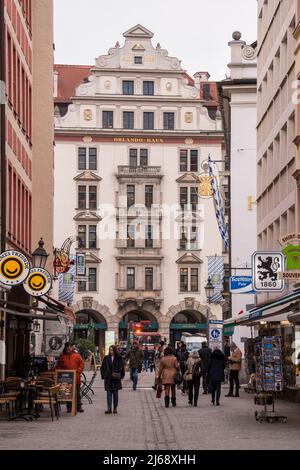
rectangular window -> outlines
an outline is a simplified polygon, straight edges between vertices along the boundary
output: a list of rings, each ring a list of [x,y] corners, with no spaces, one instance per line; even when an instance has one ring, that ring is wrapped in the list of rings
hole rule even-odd
[[[192,211],[196,211],[197,210],[198,200],[198,188],[196,187],[191,187],[190,190],[190,202],[192,210]]]
[[[190,245],[189,249],[193,250],[197,250],[199,249],[198,238],[198,230],[197,226],[192,226],[190,229]]]
[[[87,169],[86,162],[86,148],[79,148],[78,151],[78,169],[81,170],[85,170]]]
[[[78,208],[81,209],[86,209],[87,198],[86,191],[86,186],[79,186],[78,189]]]
[[[198,290],[198,268],[191,268],[191,289],[189,289],[193,292],[197,292]]]
[[[172,112],[164,112],[163,115],[163,120],[164,130],[174,130],[174,113]]]
[[[130,161],[129,160],[130,167],[136,167],[137,165],[137,149],[130,149],[130,157],[129,155]]]
[[[137,64],[143,64],[143,57],[141,56],[135,56],[134,59],[134,63]]]
[[[148,130],[154,129],[154,112],[144,112],[143,115],[143,129]]]
[[[135,203],[135,186],[133,185],[127,185],[127,206],[128,208],[134,205]]]
[[[154,95],[154,82],[152,81],[143,81],[143,95]]]
[[[122,83],[123,95],[134,95],[134,81],[124,80]]]
[[[152,226],[150,225],[146,225],[145,230],[146,231],[145,236],[145,247],[148,248],[153,248],[153,235]]]
[[[134,290],[135,288],[135,268],[127,268],[127,290]]]
[[[140,149],[140,166],[144,167],[148,166],[148,150],[146,149]]]
[[[95,148],[89,148],[89,170],[93,170],[96,171],[97,169],[97,149]]]
[[[123,112],[123,128],[126,129],[134,129],[134,112]]]
[[[190,171],[197,172],[198,172],[198,150],[191,150],[190,153]]]
[[[180,245],[180,249],[187,249],[188,244],[187,243],[187,239],[186,228],[182,227],[181,230]]]
[[[130,224],[132,225],[127,225],[127,247],[135,247],[135,229],[134,225]]]
[[[188,203],[188,188],[186,187],[180,187],[180,205],[182,210],[184,210],[185,207]]]
[[[112,129],[113,127],[113,111],[104,111],[102,112],[103,128],[108,129]]]
[[[96,249],[97,247],[97,226],[93,225],[90,225],[89,228],[89,248],[92,249]]]
[[[87,289],[87,283],[84,281],[79,281],[78,284],[78,292],[85,292]]]
[[[89,209],[97,209],[97,187],[95,186],[89,186]]]
[[[180,270],[180,291],[183,292],[188,292],[188,270],[187,268],[183,268],[181,269]]]
[[[153,186],[151,185],[146,185],[145,188],[145,206],[150,209],[153,203]]]
[[[79,225],[78,228],[78,248],[86,248],[86,234],[87,236],[86,229],[86,225]]]
[[[145,290],[148,291],[153,291],[153,268],[151,267],[146,267],[145,270]]]
[[[97,269],[95,268],[89,268],[88,281],[89,286],[88,287],[88,291],[93,292],[97,291]]]
[[[187,154],[187,150],[180,150],[180,172],[184,172],[188,171],[188,165]]]

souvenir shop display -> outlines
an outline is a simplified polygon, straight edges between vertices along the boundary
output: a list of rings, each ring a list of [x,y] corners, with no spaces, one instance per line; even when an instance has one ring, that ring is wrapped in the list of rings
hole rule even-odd
[[[255,416],[256,420],[260,422],[266,421],[270,422],[279,421],[286,422],[288,418],[275,412],[275,393],[283,391],[283,374],[282,351],[282,342],[280,336],[274,336],[270,337],[259,337],[255,339],[254,346],[256,377],[256,387],[257,393],[254,399],[255,404],[260,405],[264,407],[263,411],[256,411]],[[271,410],[267,408],[271,406]]]

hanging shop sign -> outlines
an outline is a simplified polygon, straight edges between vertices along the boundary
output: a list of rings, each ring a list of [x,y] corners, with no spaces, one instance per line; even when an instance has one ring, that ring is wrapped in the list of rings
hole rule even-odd
[[[70,250],[73,243],[75,242],[76,238],[74,237],[69,237],[69,238],[65,240],[65,241],[60,249],[55,249],[54,252],[54,263],[53,261],[54,273],[55,277],[59,274],[66,273],[69,271],[70,267],[71,266],[75,264],[75,260],[71,259],[70,254]]]
[[[285,271],[281,272],[279,277],[284,280],[284,279],[289,280],[295,280],[300,279],[300,233],[291,233],[279,239],[280,244],[283,245],[282,252],[285,256],[286,260],[285,265]]]
[[[281,292],[284,288],[284,280],[280,278],[279,274],[284,271],[284,257],[283,253],[279,252],[273,252],[255,252],[252,257],[252,267],[253,287],[256,292]]]
[[[23,285],[24,288],[27,293],[32,296],[37,297],[44,295],[50,291],[52,284],[52,280],[51,276],[48,271],[41,268],[34,268],[31,269],[27,278]]]
[[[86,272],[86,266],[85,259],[86,261],[85,254],[83,253],[77,253],[76,256],[76,275],[79,276],[85,276]]]
[[[253,287],[252,284],[252,276],[231,276],[230,279],[230,292],[234,294],[247,294],[254,293]]]
[[[29,261],[26,256],[19,252],[15,251],[6,251],[0,254],[0,282],[6,286],[13,286],[21,284],[24,282],[28,275],[30,270],[30,265]]]

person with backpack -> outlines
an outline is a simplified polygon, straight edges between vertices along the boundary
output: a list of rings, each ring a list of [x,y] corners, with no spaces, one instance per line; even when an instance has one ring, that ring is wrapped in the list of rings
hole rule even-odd
[[[199,356],[202,362],[202,376],[203,390],[203,394],[207,394],[210,390],[210,385],[208,371],[208,366],[209,364],[212,351],[208,346],[207,342],[203,340],[201,349],[199,351]]]
[[[188,403],[192,406],[197,406],[199,394],[200,385],[200,381],[202,373],[202,362],[199,356],[198,351],[192,351],[187,361],[187,369],[185,373],[185,376],[188,388]]]
[[[189,356],[189,352],[187,351],[186,344],[183,342],[182,341],[181,347],[177,354],[177,358],[180,366],[180,369],[182,376],[183,377],[187,369],[187,361]],[[183,379],[182,386],[182,393],[186,393],[185,392],[187,388],[187,384],[185,380]]]

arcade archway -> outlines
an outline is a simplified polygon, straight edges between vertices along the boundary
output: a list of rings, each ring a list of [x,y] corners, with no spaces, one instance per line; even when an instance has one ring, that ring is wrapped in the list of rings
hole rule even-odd
[[[74,327],[74,341],[81,338],[85,339],[89,339],[94,342],[95,346],[101,351],[104,349],[105,341],[105,332],[107,329],[107,323],[103,315],[97,311],[89,310],[83,310],[76,312],[76,323]]]
[[[172,319],[170,325],[170,344],[175,345],[177,341],[180,341],[183,333],[197,334],[201,333],[206,334],[207,328],[207,318],[201,313],[197,311],[193,310],[184,310],[177,313]]]
[[[133,322],[140,322],[146,320],[151,322],[148,327],[150,331],[154,332],[158,331],[159,326],[157,320],[153,314],[144,310],[138,309],[137,310],[133,310],[123,315],[119,324],[119,341],[127,341],[127,331],[128,323],[132,321]]]

